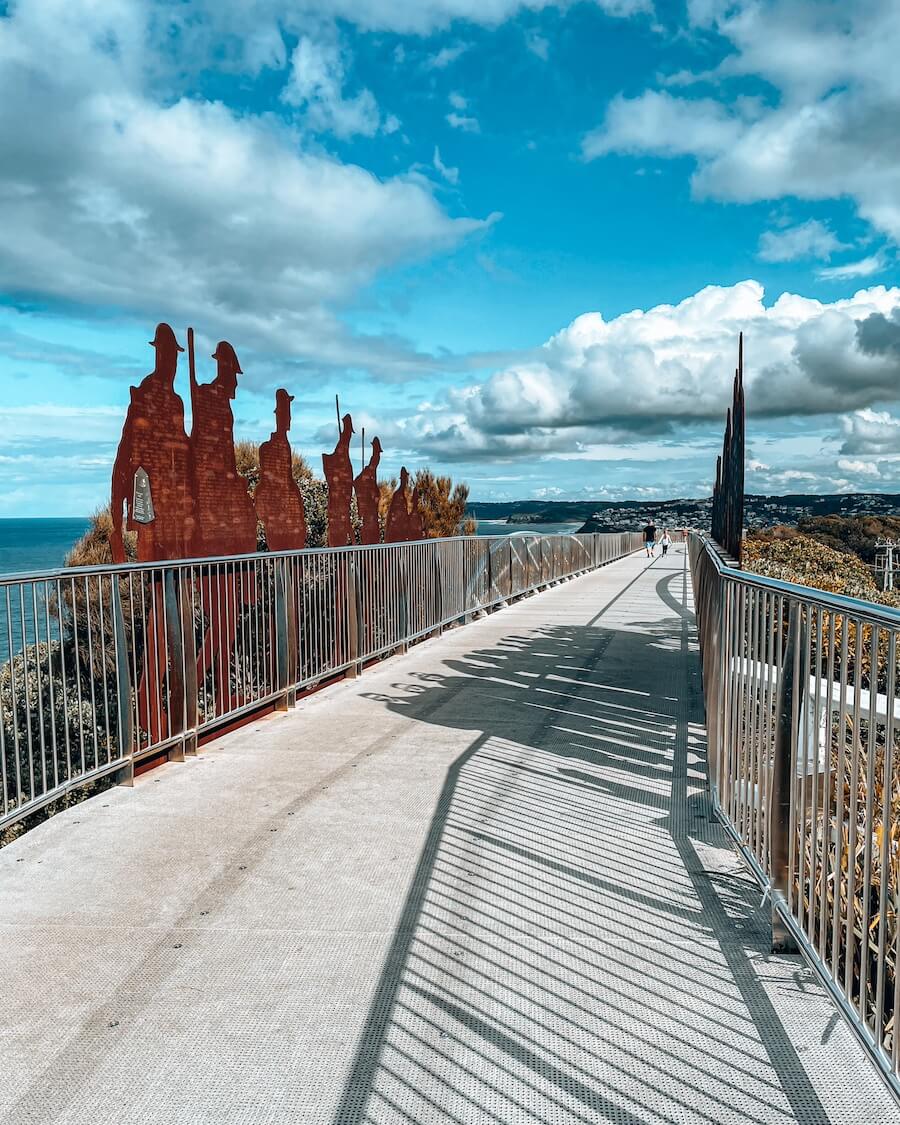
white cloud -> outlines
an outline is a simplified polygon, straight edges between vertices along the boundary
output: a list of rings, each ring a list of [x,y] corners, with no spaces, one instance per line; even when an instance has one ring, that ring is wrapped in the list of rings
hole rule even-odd
[[[480,125],[476,117],[461,115],[454,112],[446,114],[446,121],[454,128],[461,130],[465,132],[476,133],[480,133]]]
[[[526,46],[529,51],[539,58],[546,61],[549,56],[549,40],[534,31],[526,36]]]
[[[900,456],[900,417],[895,417],[888,412],[864,408],[841,418],[841,426],[844,438],[840,451],[842,454],[888,456],[895,458]]]
[[[900,110],[900,27],[895,0],[870,0],[853,4],[821,4],[806,0],[696,0],[687,7],[696,41],[709,46],[717,34],[729,47],[718,67],[695,74],[694,79],[719,90],[718,99],[677,97],[652,89],[633,99],[615,99],[602,126],[583,140],[587,157],[613,152],[693,155],[698,162],[692,185],[697,196],[745,203],[791,195],[811,201],[849,196],[855,200],[861,216],[894,241],[900,241],[900,155],[894,123]],[[776,96],[754,101],[732,96],[733,80],[750,77],[773,86]],[[681,71],[676,83],[684,88],[690,78]]]
[[[843,471],[859,475],[879,477],[881,475],[878,467],[875,462],[871,461],[853,460],[841,458],[837,461],[837,467]]]
[[[412,423],[424,448],[438,448],[446,458],[511,457],[574,453],[596,443],[645,441],[712,420],[720,423],[730,399],[739,330],[745,333],[747,403],[751,418],[844,413],[900,397],[900,356],[890,347],[862,349],[861,326],[883,317],[890,328],[892,311],[900,307],[900,289],[871,288],[845,300],[826,303],[786,293],[767,306],[760,283],[750,280],[728,287],[709,286],[677,304],[632,311],[607,321],[598,311],[581,315],[539,348],[515,358],[483,381],[454,390],[440,409]],[[845,448],[847,455],[863,451]]]
[[[457,185],[459,180],[459,169],[455,167],[450,167],[444,164],[441,158],[439,147],[435,146],[433,158],[433,163],[435,168],[442,177],[449,183],[453,185]]]
[[[462,111],[466,109],[468,105],[468,101],[461,93],[453,91],[448,95],[448,100],[452,108]]]
[[[800,224],[782,229],[764,232],[760,238],[759,257],[763,260],[773,262],[784,262],[805,258],[828,259],[834,252],[848,248],[834,234],[826,224],[814,218]]]
[[[4,235],[0,243],[0,285],[8,293],[131,310],[153,322],[160,317],[196,323],[212,334],[232,335],[246,344],[318,363],[358,363],[376,371],[418,366],[421,357],[394,340],[354,338],[331,309],[385,267],[453,246],[483,223],[449,217],[424,182],[405,177],[382,180],[365,170],[304,146],[303,137],[271,117],[236,112],[221,102],[157,94],[155,25],[146,6],[122,0],[97,5],[84,0],[25,0],[0,21],[0,190],[4,198]],[[321,109],[337,89],[330,112],[357,126],[366,122],[366,105],[341,99],[334,57],[311,47],[290,74]]]
[[[823,280],[829,280],[838,281],[871,276],[884,270],[885,264],[881,254],[877,253],[859,260],[837,266],[824,268],[818,271],[818,277]]]
[[[344,98],[345,62],[338,44],[315,42],[307,36],[301,36],[291,56],[290,74],[281,95],[284,102],[305,109],[307,122],[312,129],[320,132],[329,131],[344,139],[357,134],[372,136],[377,132],[381,123],[381,116],[373,94],[365,88],[351,98]]]
[[[674,97],[666,92],[649,91],[636,98],[615,97],[608,107],[604,124],[586,135],[581,146],[585,159],[593,159],[615,152],[632,154],[647,153],[665,157],[688,155],[713,156],[734,143],[740,134],[741,124],[719,103],[709,98],[691,100]]]
[[[458,43],[456,44],[444,46],[428,59],[426,64],[429,69],[445,69],[449,66],[470,49],[471,44],[465,43]]]

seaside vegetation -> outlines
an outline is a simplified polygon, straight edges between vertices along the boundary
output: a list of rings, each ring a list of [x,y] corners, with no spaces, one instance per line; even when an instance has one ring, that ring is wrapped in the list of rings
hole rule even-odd
[[[25,591],[24,608],[26,643],[0,664],[0,740],[8,809],[28,802],[120,757],[113,628],[110,578],[91,575],[34,586],[35,608],[30,605],[32,590]],[[418,470],[411,483],[417,490],[420,512],[428,538],[473,533],[475,523],[466,517],[468,486],[426,469]],[[293,476],[304,498],[308,547],[324,547],[327,533],[327,487],[300,454],[293,454]],[[105,506],[91,515],[88,529],[65,557],[66,567],[96,567],[111,564],[111,511]],[[143,643],[142,582],[118,582],[125,644],[140,666]],[[86,786],[64,793],[23,820],[0,830],[0,847],[11,841],[33,824],[113,784],[109,774]],[[242,440],[235,448],[237,466],[252,497],[259,480],[259,444]],[[380,510],[382,526],[396,481],[380,481]],[[133,532],[124,534],[127,558],[135,560],[136,537]],[[198,644],[202,644],[205,623],[196,610],[194,624]],[[266,551],[264,528],[258,525],[258,548]],[[314,612],[327,612],[327,599],[317,598]],[[351,514],[354,529],[360,526],[354,501]]]

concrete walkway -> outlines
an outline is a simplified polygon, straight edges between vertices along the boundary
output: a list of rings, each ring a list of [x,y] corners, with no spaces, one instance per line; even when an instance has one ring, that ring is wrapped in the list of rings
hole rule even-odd
[[[216,1125],[274,1123],[641,1123],[896,1122],[900,1114],[802,961],[767,954],[767,918],[755,886],[711,819],[704,789],[704,744],[699,680],[682,552],[662,561],[632,557],[459,629],[304,702],[295,712],[258,722],[208,747],[196,760],[171,765],[57,816],[0,852],[0,1122],[77,1125]]]

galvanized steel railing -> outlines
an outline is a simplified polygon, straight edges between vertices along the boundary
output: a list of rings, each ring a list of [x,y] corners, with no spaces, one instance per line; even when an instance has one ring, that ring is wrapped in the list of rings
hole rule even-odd
[[[693,534],[689,550],[700,642],[708,731],[710,783],[718,811],[762,884],[772,891],[774,949],[799,948],[807,955],[858,1033],[896,1094],[900,1095],[900,709],[897,669],[900,611],[755,575],[729,566],[709,540]]]
[[[196,750],[198,738],[268,704],[286,709],[300,692],[338,675],[355,675],[366,663],[483,610],[620,557],[640,547],[639,534],[564,536],[463,537],[401,544],[182,561],[163,565],[75,568],[0,577],[0,829],[74,789],[113,772],[128,783],[138,762],[165,752],[174,759]]]

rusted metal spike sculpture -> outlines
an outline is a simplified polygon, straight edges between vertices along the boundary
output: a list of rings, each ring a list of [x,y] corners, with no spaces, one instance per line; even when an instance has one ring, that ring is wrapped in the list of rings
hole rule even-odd
[[[306,541],[306,525],[303,499],[292,473],[292,453],[287,434],[291,424],[291,404],[293,397],[284,389],[278,389],[276,393],[275,428],[268,440],[261,445],[259,453],[260,477],[255,496],[257,514],[265,529],[267,545],[270,551],[304,549]]]
[[[350,512],[353,483],[353,474],[350,456],[350,442],[354,432],[350,414],[345,414],[342,420],[340,434],[334,453],[322,455],[324,473],[328,487],[327,516],[327,541],[329,547],[343,547],[353,542],[352,526]]]
[[[400,481],[391,499],[386,519],[384,539],[386,543],[398,543],[410,540],[408,489],[409,475],[405,467],[401,467]]]
[[[744,501],[745,433],[745,403],[743,381],[743,336],[741,332],[739,339],[738,365],[734,376],[732,404],[727,413],[722,455],[717,461],[716,483],[713,493],[712,516],[712,536],[727,552],[740,563],[742,556]]]
[[[378,436],[372,440],[372,452],[368,463],[353,482],[357,501],[357,510],[361,521],[360,540],[362,544],[375,544],[380,541],[381,535],[378,512],[379,489],[377,479],[377,470],[382,449]]]

